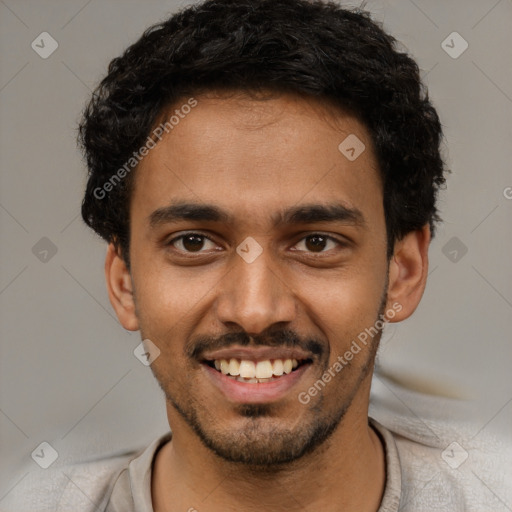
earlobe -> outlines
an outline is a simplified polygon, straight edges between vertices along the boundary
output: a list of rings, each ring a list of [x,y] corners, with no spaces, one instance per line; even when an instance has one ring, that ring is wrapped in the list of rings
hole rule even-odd
[[[394,252],[389,265],[389,279],[386,311],[392,309],[397,313],[392,318],[388,318],[390,322],[399,322],[409,317],[416,309],[424,292],[428,271],[428,250],[431,237],[430,229],[428,224],[421,229],[413,231],[407,234],[400,240],[395,242]]]
[[[120,322],[124,328],[131,331],[135,331],[139,329],[138,322],[135,311],[135,305],[133,291],[133,286],[131,276],[125,262],[116,249],[114,244],[110,243],[107,249],[105,264],[105,273],[107,289],[110,301],[115,311]]]

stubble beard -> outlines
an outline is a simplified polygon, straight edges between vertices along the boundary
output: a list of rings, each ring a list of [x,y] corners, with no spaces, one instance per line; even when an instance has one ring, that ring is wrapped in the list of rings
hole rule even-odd
[[[353,384],[348,383],[351,390],[333,411],[325,411],[325,395],[321,392],[318,400],[310,407],[305,421],[292,419],[292,426],[282,425],[287,421],[280,418],[277,406],[273,404],[248,404],[240,405],[234,410],[243,420],[243,426],[235,431],[221,431],[215,427],[215,418],[203,413],[209,409],[197,399],[184,392],[181,397],[172,393],[173,385],[162,375],[158,375],[153,366],[153,372],[166,397],[167,402],[196,434],[204,446],[226,462],[241,464],[257,472],[272,472],[277,471],[315,451],[324,445],[341,424],[363,382],[373,370],[382,330],[373,339],[368,351],[366,360]],[[387,282],[377,316],[381,319],[385,311]],[[325,361],[321,376],[327,369],[329,361]],[[349,370],[353,365],[349,363],[342,371]],[[342,378],[338,376],[333,379]]]
[[[328,440],[341,424],[362,383],[372,371],[381,333],[375,336],[367,354],[367,358],[359,373],[358,377],[353,384],[347,383],[350,387],[350,392],[334,411],[325,411],[325,397],[322,390],[319,394],[319,399],[309,409],[307,415],[300,414],[301,420],[292,419],[288,422],[280,416],[278,406],[271,404],[246,404],[237,406],[234,411],[242,420],[242,426],[227,432],[216,428],[214,417],[209,416],[208,409],[196,399],[186,394],[181,399],[170,391],[172,387],[166,380],[155,374],[169,404],[195,433],[204,445],[220,458],[228,462],[241,464],[252,467],[256,470],[267,469],[277,469],[300,459],[316,450]],[[348,365],[342,371],[350,369]]]

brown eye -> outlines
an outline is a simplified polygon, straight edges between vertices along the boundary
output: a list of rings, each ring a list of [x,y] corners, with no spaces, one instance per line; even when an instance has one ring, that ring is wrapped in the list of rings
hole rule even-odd
[[[322,252],[325,247],[327,242],[326,237],[319,235],[314,235],[306,237],[306,245],[307,249],[313,252]]]
[[[301,252],[314,253],[318,253],[329,252],[329,250],[334,249],[338,246],[339,247],[344,245],[343,243],[332,237],[318,233],[304,237],[296,246]]]
[[[215,244],[207,237],[199,233],[188,233],[175,238],[167,244],[174,247],[180,251],[188,253],[194,253],[205,252],[201,250],[205,248],[205,244],[210,243],[213,247]]]
[[[204,237],[197,235],[188,235],[183,237],[182,241],[184,248],[188,251],[194,252],[199,250],[203,247],[204,243]]]

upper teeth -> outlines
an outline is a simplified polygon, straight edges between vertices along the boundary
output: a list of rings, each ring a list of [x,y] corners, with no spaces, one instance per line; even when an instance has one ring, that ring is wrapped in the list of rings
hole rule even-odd
[[[259,379],[271,378],[273,376],[280,376],[284,374],[288,374],[299,365],[297,359],[284,359],[266,360],[255,362],[251,360],[230,358],[229,360],[225,359],[215,360],[214,363],[216,369],[227,375],[238,376],[250,379],[254,378]]]

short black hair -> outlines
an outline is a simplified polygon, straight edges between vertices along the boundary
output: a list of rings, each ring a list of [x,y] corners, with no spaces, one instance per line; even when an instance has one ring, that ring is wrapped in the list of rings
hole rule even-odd
[[[129,209],[134,174],[125,165],[148,137],[161,115],[181,98],[217,90],[291,92],[332,102],[354,113],[365,124],[371,136],[383,182],[384,192],[383,198],[388,242],[388,257],[392,254],[394,243],[408,233],[429,224],[433,234],[436,221],[440,220],[436,204],[438,190],[445,182],[445,168],[440,152],[443,128],[420,77],[418,65],[407,53],[398,49],[397,41],[372,19],[369,13],[359,8],[345,8],[332,1],[312,0],[208,0],[188,7],[146,30],[141,37],[120,56],[110,62],[107,75],[97,87],[83,113],[79,128],[79,141],[88,162],[88,180],[82,207],[83,220],[104,239],[113,243],[129,267]]]

